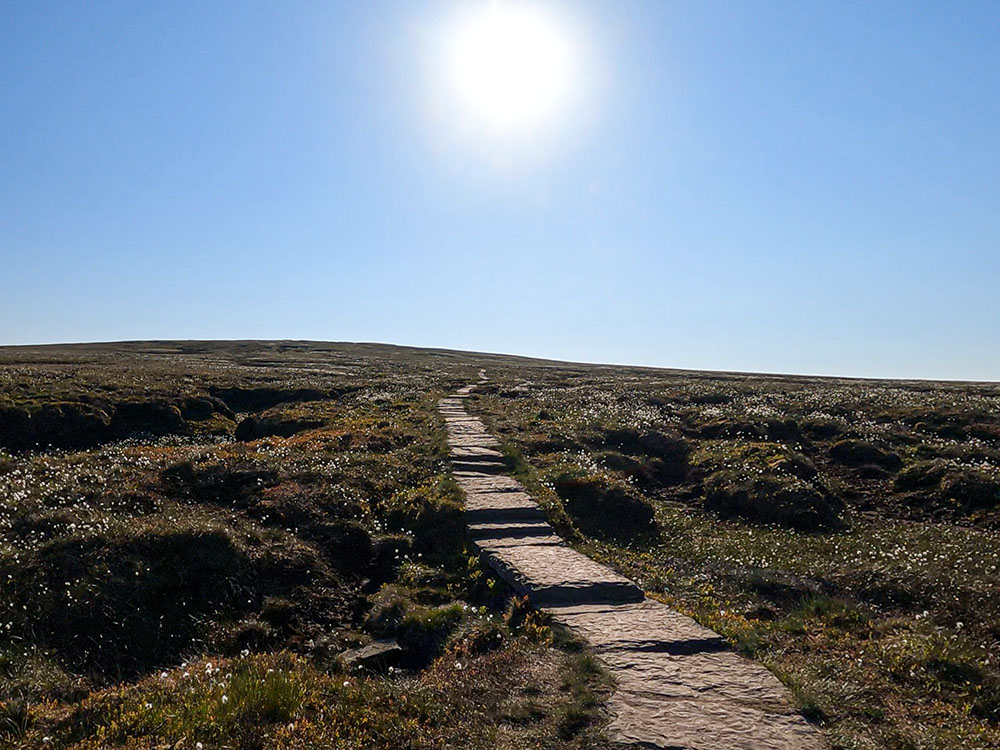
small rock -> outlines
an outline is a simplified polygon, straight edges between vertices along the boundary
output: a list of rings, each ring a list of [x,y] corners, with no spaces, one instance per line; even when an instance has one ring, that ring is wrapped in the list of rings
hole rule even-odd
[[[401,648],[394,638],[386,640],[378,640],[364,646],[343,652],[339,657],[340,662],[347,671],[354,672],[360,671],[379,672],[384,672],[397,663],[402,652]]]

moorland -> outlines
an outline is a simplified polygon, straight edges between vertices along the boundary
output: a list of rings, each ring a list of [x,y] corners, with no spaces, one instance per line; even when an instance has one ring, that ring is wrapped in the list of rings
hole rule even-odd
[[[585,648],[518,599],[473,556],[463,537],[462,496],[450,476],[438,399],[488,371],[468,405],[501,441],[511,471],[538,497],[553,524],[571,544],[640,582],[645,591],[720,632],[736,649],[763,663],[790,687],[801,710],[838,748],[1000,748],[1000,586],[1000,384],[852,380],[581,365],[494,355],[362,344],[298,342],[137,342],[0,349],[0,747],[117,747],[597,748],[609,679]]]

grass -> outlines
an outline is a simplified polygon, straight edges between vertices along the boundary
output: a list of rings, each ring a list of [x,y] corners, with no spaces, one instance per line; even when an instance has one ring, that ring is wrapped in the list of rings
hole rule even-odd
[[[994,500],[1000,466],[1000,389],[987,385],[895,383],[567,367],[496,372],[491,383],[479,389],[473,407],[501,439],[514,469],[576,546],[639,581],[646,591],[720,632],[741,652],[764,663],[786,682],[802,711],[839,748],[908,748],[997,747],[1000,741],[996,709],[1000,642],[998,585],[1000,504]],[[578,522],[559,487],[563,477],[620,484],[655,510],[657,534],[616,536],[614,512],[605,515],[606,528]],[[645,470],[661,453],[672,471],[655,473]]]
[[[1,350],[0,408],[23,410],[49,437],[26,448],[0,419],[0,599],[0,747],[197,747],[281,748],[600,747],[598,680],[563,689],[578,659],[550,638],[548,625],[531,614],[507,621],[510,592],[465,549],[460,494],[449,474],[438,398],[476,373],[479,363],[447,353],[282,342],[274,344],[158,344]],[[393,667],[344,675],[338,655],[378,637],[397,640],[403,653]]]
[[[0,350],[0,747],[227,747],[598,748],[608,680],[583,647],[511,594],[463,545],[460,495],[450,477],[437,399],[486,369],[491,379],[471,403],[503,443],[511,470],[533,491],[562,536],[638,581],[649,594],[697,618],[785,680],[802,711],[839,749],[1000,747],[1000,596],[1000,388],[986,384],[895,383],[594,367],[434,350],[307,342],[143,342]],[[345,675],[338,655],[376,639],[395,639],[404,649],[397,662]]]

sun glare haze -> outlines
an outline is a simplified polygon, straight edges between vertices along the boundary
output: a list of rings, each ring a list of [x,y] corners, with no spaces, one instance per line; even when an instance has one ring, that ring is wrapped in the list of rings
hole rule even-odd
[[[568,30],[557,17],[534,5],[495,2],[467,11],[454,21],[448,32],[450,38],[446,56],[447,76],[462,113],[473,125],[493,135],[523,134],[543,124],[565,106],[572,92],[575,70],[574,47]]]

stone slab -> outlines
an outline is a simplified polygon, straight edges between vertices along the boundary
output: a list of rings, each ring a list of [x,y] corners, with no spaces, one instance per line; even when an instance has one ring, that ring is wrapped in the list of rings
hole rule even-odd
[[[476,445],[460,444],[452,443],[450,454],[453,460],[472,461],[480,460],[485,461],[503,462],[504,456],[502,453],[492,448]]]
[[[473,493],[526,492],[525,488],[515,479],[506,474],[500,475],[487,475],[475,471],[466,473],[460,472],[454,472],[455,479],[467,494]]]

